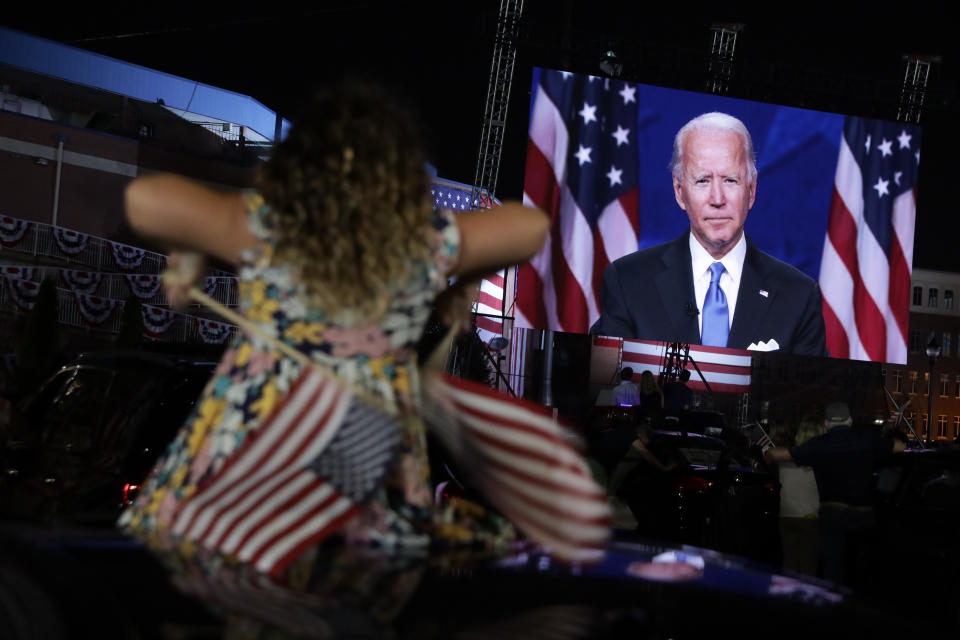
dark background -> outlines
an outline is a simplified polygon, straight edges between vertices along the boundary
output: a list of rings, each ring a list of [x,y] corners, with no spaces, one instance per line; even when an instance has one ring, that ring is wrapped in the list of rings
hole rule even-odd
[[[531,70],[532,65],[559,67],[600,74],[597,65],[603,50],[613,48],[624,65],[624,78],[695,91],[706,86],[712,22],[738,22],[746,25],[738,40],[728,95],[810,108],[891,119],[896,119],[905,70],[904,54],[935,54],[942,58],[932,69],[922,117],[924,136],[914,266],[960,272],[960,251],[956,251],[960,227],[953,209],[954,167],[960,135],[954,123],[960,109],[957,32],[945,2],[875,3],[860,11],[838,8],[839,2],[777,3],[766,9],[740,9],[685,2],[673,9],[637,3],[526,0],[519,40],[510,111],[496,194],[500,199],[521,196]],[[342,74],[359,74],[391,84],[420,110],[440,177],[473,183],[500,2],[493,0],[478,2],[373,2],[334,0],[314,6],[269,2],[255,6],[170,3],[8,7],[0,17],[2,25],[251,96],[290,120],[311,90]]]

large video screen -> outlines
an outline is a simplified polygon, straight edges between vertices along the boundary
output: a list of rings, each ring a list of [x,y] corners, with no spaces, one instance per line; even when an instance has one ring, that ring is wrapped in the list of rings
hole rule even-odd
[[[534,72],[524,187],[524,201],[549,213],[553,228],[543,251],[518,270],[515,316],[520,327],[755,350],[900,363],[906,362],[917,179],[922,131],[917,126],[626,82],[537,67]],[[755,178],[736,122],[724,116],[708,116],[689,128],[673,164],[675,135],[694,117],[716,112],[738,119],[750,134],[755,155]]]

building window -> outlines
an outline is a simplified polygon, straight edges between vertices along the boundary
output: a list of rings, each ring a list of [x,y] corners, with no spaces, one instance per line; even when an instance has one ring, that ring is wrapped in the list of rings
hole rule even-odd
[[[921,340],[920,331],[914,330],[909,332],[909,351],[912,353],[921,353]]]
[[[955,439],[960,439],[960,416],[954,416],[953,421],[953,434]]]
[[[948,397],[950,389],[950,380],[948,374],[941,374],[940,379],[940,397]]]
[[[953,309],[953,291],[948,289],[944,291],[944,309]]]
[[[899,393],[903,393],[903,386],[902,371],[898,369],[893,371],[893,387],[895,392]]]
[[[955,379],[956,387],[956,398],[960,398],[960,375],[957,375]]]
[[[924,376],[924,391],[923,393],[926,397],[930,392],[930,373],[925,371]]]
[[[922,306],[922,287],[916,286],[913,289],[913,297],[912,302],[913,306]]]
[[[923,414],[921,417],[921,422],[920,435],[925,437],[927,433],[928,423],[928,414]]]
[[[909,393],[917,393],[918,371],[910,371],[908,375],[908,385]]]
[[[937,438],[946,438],[947,417],[946,415],[938,415],[937,420]]]
[[[941,349],[941,356],[951,356],[951,332],[945,332],[942,334]]]
[[[938,305],[938,288],[929,288],[928,297],[928,307],[936,308]]]

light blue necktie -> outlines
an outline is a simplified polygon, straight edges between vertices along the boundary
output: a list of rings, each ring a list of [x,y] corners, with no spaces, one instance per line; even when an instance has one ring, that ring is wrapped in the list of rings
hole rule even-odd
[[[711,278],[708,290],[704,301],[702,319],[701,344],[712,346],[726,347],[729,330],[729,317],[726,297],[720,286],[720,279],[725,270],[723,264],[715,261],[710,267]]]

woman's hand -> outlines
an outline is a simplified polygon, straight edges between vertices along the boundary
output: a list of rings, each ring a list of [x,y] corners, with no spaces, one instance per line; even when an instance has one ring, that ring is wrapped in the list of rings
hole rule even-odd
[[[435,300],[435,306],[442,322],[447,325],[456,335],[472,328],[472,304],[476,299],[478,294],[479,278],[470,279],[459,279],[455,283],[439,294]]]
[[[205,273],[206,265],[204,256],[198,253],[185,251],[178,251],[174,250],[168,255],[167,266],[163,274],[164,289],[168,303],[173,308],[182,310],[190,301],[188,294],[189,289],[194,286]]]

